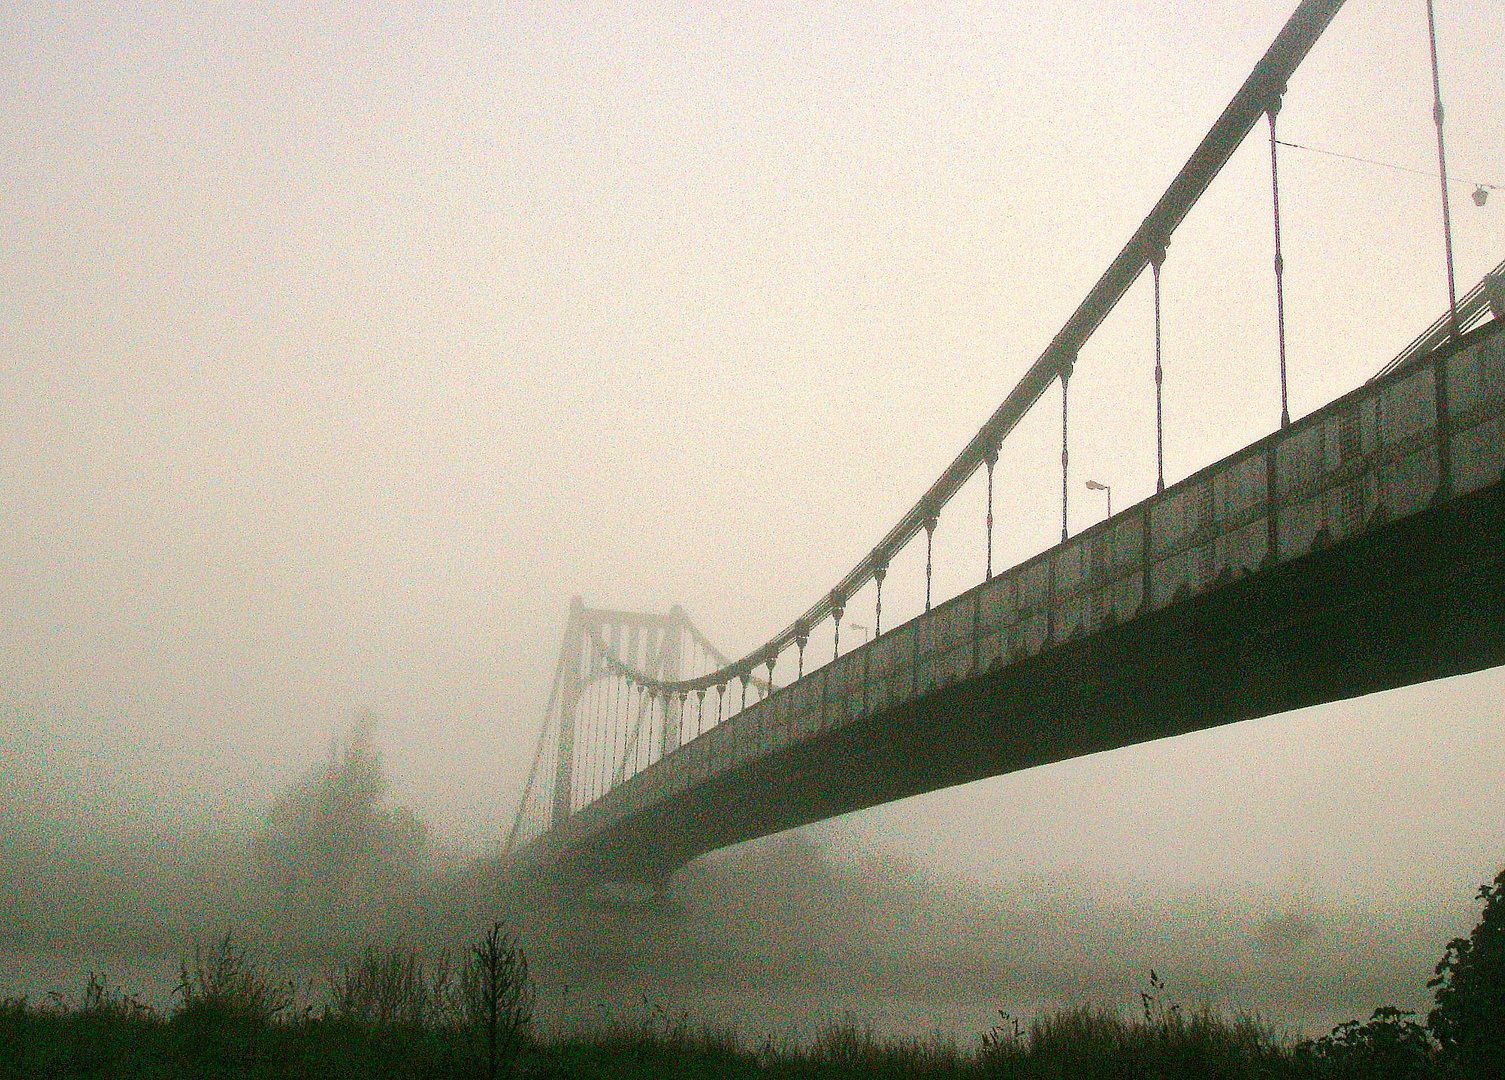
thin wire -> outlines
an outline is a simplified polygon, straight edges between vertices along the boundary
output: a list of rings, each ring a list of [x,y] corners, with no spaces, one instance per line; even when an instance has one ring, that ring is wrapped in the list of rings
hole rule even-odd
[[[581,692],[579,710],[582,715],[586,753],[582,761],[581,794],[582,805],[593,799],[594,775],[596,764],[596,742],[598,738],[598,714],[595,700],[599,690],[598,682],[594,679],[596,660],[593,647],[587,654],[588,665],[584,670],[585,683]]]
[[[578,765],[578,775],[572,775],[572,788],[578,787],[581,805],[587,801],[587,796],[592,758],[593,716],[590,701],[593,689],[588,680],[593,660],[593,650],[588,644],[585,651],[585,662],[581,670],[581,687],[576,699],[577,746],[572,749],[576,760],[571,764]],[[575,793],[572,789],[570,796],[573,808]],[[561,724],[564,718],[561,709]]]
[[[632,768],[634,776],[644,768],[644,756],[651,743],[652,737],[650,708],[648,704],[647,686],[639,685],[637,718],[634,727],[635,737]]]
[[[610,684],[611,690],[609,710],[605,710],[605,736],[603,746],[603,758],[600,782],[600,796],[604,796],[608,788],[610,772],[615,756],[615,732],[617,705],[619,698],[619,679],[614,672]]]
[[[1156,257],[1152,258],[1153,281],[1155,366],[1154,375],[1156,394],[1157,487],[1157,493],[1164,491],[1163,414],[1162,322],[1161,307],[1161,268],[1164,256],[1164,249],[1159,249]]]
[[[993,506],[994,484],[994,471],[998,456],[995,450],[985,458],[987,474],[986,548],[986,559],[985,580],[990,581],[993,575],[992,566],[994,519]]]
[[[1065,543],[1068,539],[1068,427],[1069,375],[1063,370],[1060,379],[1063,393],[1062,400],[1062,444],[1061,455],[1062,477],[1062,519],[1061,542]]]
[[[1273,219],[1274,225],[1274,266],[1277,304],[1277,319],[1281,401],[1281,429],[1288,427],[1290,422],[1288,405],[1286,340],[1283,289],[1283,258],[1281,240],[1281,227],[1278,174],[1278,141],[1276,137],[1276,125],[1279,108],[1279,99],[1266,110],[1269,124]]]
[[[1460,331],[1458,319],[1449,197],[1447,185],[1447,168],[1444,137],[1444,110],[1440,93],[1440,79],[1433,0],[1427,0],[1427,10],[1432,82],[1434,93],[1434,118],[1440,174],[1447,277],[1451,322],[1451,334],[1455,339]]]
[[[617,712],[613,718],[617,731],[617,736],[613,745],[613,758],[608,776],[609,790],[617,783],[614,778],[620,763],[620,767],[625,770],[627,745],[628,725],[630,718],[630,701],[632,686],[630,681],[623,679],[617,705]],[[620,750],[616,747],[619,740]]]
[[[1277,139],[1278,145],[1350,161],[1372,165],[1439,180],[1441,175],[1435,171],[1417,168],[1371,158],[1319,148],[1283,139]],[[1493,191],[1505,190],[1505,185],[1450,176],[1449,181],[1467,186],[1480,187]]]
[[[927,545],[926,566],[925,610],[928,614],[931,610],[933,537],[936,526],[936,519],[932,518],[926,522]]]
[[[593,677],[597,660],[593,648],[590,653],[590,680],[584,693],[585,733],[585,754],[582,761],[581,794],[581,805],[585,805],[595,798],[596,776],[599,766],[600,715],[598,698],[601,690],[601,683]]]

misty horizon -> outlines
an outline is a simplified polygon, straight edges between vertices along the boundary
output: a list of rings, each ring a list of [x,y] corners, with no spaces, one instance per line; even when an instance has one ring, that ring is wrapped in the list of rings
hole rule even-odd
[[[1153,965],[1189,1003],[1269,1013],[1309,1033],[1387,1002],[1421,1008],[1440,946],[1474,919],[1476,891],[1505,862],[1505,669],[1493,668],[993,775],[713,851],[678,869],[644,907],[533,910],[496,869],[538,746],[572,601],[636,613],[682,608],[727,657],[746,657],[826,595],[923,495],[1022,377],[1136,229],[1290,16],[1293,0],[899,8],[703,5],[213,9],[167,0],[96,11],[42,3],[0,17],[0,352],[0,897],[0,995],[34,993],[110,955],[158,995],[176,949],[236,926],[295,971],[375,939],[441,951],[490,904],[515,919],[537,960],[543,1015],[568,1028],[572,966],[598,995],[702,1001],[708,1021],[794,1026],[851,1005],[909,1030],[970,1030],[1002,1007],[1029,1016],[1084,1000],[1124,1009]],[[1367,381],[1447,309],[1426,17],[1410,0],[1347,3],[1288,84],[1279,114],[1285,337],[1291,416],[1298,421]],[[932,581],[923,534],[885,565],[881,629],[887,631],[1087,528],[1156,493],[1155,316],[1146,272],[1081,350],[1071,377],[1069,503],[1063,511],[1059,384],[1003,442],[991,504],[978,472],[935,526]],[[1174,235],[1163,266],[1164,476],[1169,487],[1281,428],[1269,153],[1262,123],[1240,146]],[[1468,290],[1504,258],[1505,23],[1465,0],[1437,5],[1457,287]],[[308,805],[360,746],[366,849],[351,857]],[[844,609],[841,650],[866,642],[879,622],[870,583]],[[806,674],[834,658],[830,620],[811,630]],[[333,885],[317,869],[332,850],[355,868]]]

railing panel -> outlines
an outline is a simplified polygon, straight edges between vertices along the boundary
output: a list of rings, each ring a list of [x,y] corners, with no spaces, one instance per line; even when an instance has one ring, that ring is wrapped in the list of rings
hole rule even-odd
[[[1214,539],[1209,570],[1213,580],[1235,580],[1259,569],[1267,559],[1269,543],[1269,531],[1267,519],[1259,517],[1249,524],[1221,534]]]
[[[725,772],[733,764],[734,756],[732,725],[727,722],[720,723],[708,733],[709,739],[707,752],[710,775],[715,776]]]
[[[976,659],[976,668],[978,672],[989,671],[1008,662],[1006,650],[1007,631],[995,630],[979,634]]]
[[[887,632],[867,645],[865,649],[869,655],[869,678],[882,678],[900,671],[907,671],[913,657],[915,623],[911,622]]]
[[[1052,621],[1052,641],[1058,644],[1090,632],[1092,628],[1093,597],[1090,593],[1064,596],[1058,600],[1054,608]]]
[[[1409,453],[1378,463],[1376,470],[1378,478],[1378,500],[1383,508],[1382,515],[1385,520],[1393,520],[1419,512],[1432,504],[1438,488],[1440,477],[1438,450],[1436,444],[1425,444]]]
[[[1143,572],[1136,572],[1110,583],[1097,594],[1097,606],[1099,614],[1097,625],[1101,626],[1126,622],[1136,616],[1143,601]]]
[[[828,728],[842,727],[861,716],[864,708],[863,664],[864,658],[862,651],[847,654],[829,664],[826,670],[827,692],[824,726]]]
[[[798,682],[793,688],[794,702],[789,719],[784,730],[783,745],[789,745],[814,735],[821,728],[825,675],[819,672]]]
[[[746,760],[759,756],[764,751],[762,725],[767,712],[764,702],[750,702],[736,716],[731,726],[730,750],[733,760],[739,764]]]
[[[1122,514],[1105,534],[1105,542],[1101,548],[1105,569],[1109,576],[1117,576],[1123,573],[1137,573],[1142,566],[1144,557],[1144,532],[1141,515],[1137,514]]]
[[[1004,655],[1008,663],[1038,655],[1048,642],[1049,620],[1045,611],[1021,619],[1008,628],[1004,643]]]
[[[1264,516],[1268,496],[1267,461],[1263,452],[1246,456],[1215,472],[1212,477],[1212,503],[1213,521],[1217,530],[1223,533]]]
[[[1151,506],[1151,556],[1157,559],[1186,550],[1207,538],[1211,531],[1212,519],[1212,492],[1210,483],[1206,478],[1193,482],[1181,489],[1168,492]]]
[[[914,678],[915,621],[884,634],[870,646],[871,656],[868,676],[867,713],[876,713],[903,703],[911,697]]]
[[[1093,546],[1090,542],[1079,539],[1074,539],[1052,551],[1051,558],[1054,571],[1054,601],[1058,604],[1062,599],[1080,594],[1091,586],[1091,557]]]
[[[1325,433],[1321,424],[1311,424],[1285,436],[1274,446],[1277,497],[1282,506],[1289,502],[1296,502],[1320,490],[1326,475]]]
[[[1048,558],[1038,558],[1014,571],[1017,583],[1016,604],[1016,620],[1024,620],[1036,614],[1044,614],[1048,608],[1050,583]]]
[[[963,594],[916,621],[916,632],[918,636],[918,665],[915,675],[917,693],[926,693],[955,681],[960,677],[956,669],[959,657],[965,657],[965,670],[970,671],[976,609],[982,589]]]
[[[1451,450],[1453,488],[1457,494],[1466,494],[1505,478],[1505,419],[1500,418],[1505,409],[1505,333],[1497,332],[1448,358],[1446,369],[1452,439]]]
[[[1181,552],[1154,564],[1151,569],[1151,606],[1155,611],[1171,603],[1199,593],[1211,579],[1212,545],[1209,544]]]
[[[1424,365],[1398,382],[1381,385],[1378,390],[1376,415],[1378,440],[1383,444],[1392,446],[1427,432],[1436,427],[1436,391],[1433,371],[1430,365]]]
[[[1013,622],[1017,613],[1017,573],[1007,572],[992,579],[981,588],[978,598],[978,616],[979,632],[990,635],[1004,625]]]
[[[1310,551],[1317,536],[1324,526],[1325,512],[1325,499],[1319,494],[1302,502],[1283,505],[1279,508],[1277,523],[1278,558],[1281,562],[1293,559]]]
[[[782,723],[782,715],[786,710],[790,694],[786,688],[772,692],[749,709],[757,718],[757,742],[761,752],[768,752],[777,746],[777,732]]]
[[[1010,572],[995,577],[981,588],[978,597],[978,634],[977,665],[979,670],[986,671],[1007,662],[1005,627],[1013,623],[1017,614],[1017,574]]]
[[[1475,423],[1452,437],[1451,446],[1452,479],[1455,492],[1461,496],[1499,481],[1505,476],[1505,421],[1496,418]]]
[[[1497,332],[1457,352],[1445,362],[1450,419],[1455,424],[1467,425],[1478,418],[1474,414],[1481,412],[1494,416],[1505,410],[1505,333]]]

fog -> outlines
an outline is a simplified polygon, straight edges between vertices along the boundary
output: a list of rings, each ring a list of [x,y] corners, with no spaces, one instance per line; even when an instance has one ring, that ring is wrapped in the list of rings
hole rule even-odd
[[[539,1023],[549,1032],[688,1020],[733,1028],[756,1039],[808,1036],[824,1024],[853,1017],[887,1031],[926,1035],[939,1030],[971,1043],[1004,1012],[1021,1019],[1081,1005],[1129,1010],[1155,970],[1172,1002],[1231,1015],[1259,1015],[1287,1036],[1315,1033],[1383,1004],[1422,1007],[1427,977],[1444,941],[1470,922],[1473,906],[1434,887],[1423,899],[1327,896],[1311,882],[1280,887],[1147,887],[1111,873],[1016,874],[1003,883],[977,884],[807,833],[782,834],[702,858],[675,875],[660,893],[626,902],[610,892],[507,877],[494,860],[458,860],[435,848],[419,821],[392,804],[368,725],[360,725],[330,758],[292,786],[250,828],[198,834],[85,830],[33,816],[0,834],[0,894],[7,900],[0,928],[0,981],[9,995],[74,994],[85,972],[98,972],[157,1007],[169,1006],[180,962],[190,948],[231,932],[264,965],[317,1004],[339,966],[370,946],[454,955],[491,919],[501,919],[520,937],[533,965]]]
[[[58,852],[53,923],[9,926],[12,946],[173,950],[245,882],[245,840],[369,710],[398,805],[429,825],[433,849],[414,879],[440,890],[470,855],[494,854],[520,796],[571,596],[626,610],[683,606],[728,655],[757,645],[830,587],[912,504],[1030,364],[1151,206],[1289,14],[1290,2],[1114,3],[1023,6],[431,5],[407,9],[225,5],[15,6],[0,16],[0,829],[6,881],[22,882],[37,850]],[[1489,672],[1011,775],[875,809],[692,866],[624,973],[733,970],[727,1002],[779,966],[823,1009],[854,987],[883,986],[896,1017],[919,999],[1014,1006],[1087,994],[1124,1001],[1153,961],[1193,992],[1306,1020],[1405,996],[1468,918],[1473,888],[1505,863],[1503,677]],[[1368,377],[1445,308],[1436,179],[1291,149],[1281,159],[1292,414],[1300,416]],[[1170,482],[1270,431],[1278,420],[1267,144],[1255,133],[1178,232],[1165,265],[1166,471]],[[1427,173],[1436,164],[1423,5],[1404,0],[1351,0],[1291,84],[1279,121],[1288,140]],[[1107,480],[1124,506],[1154,491],[1149,282],[1140,281],[1083,352],[1072,386],[1072,528],[1103,513],[1082,479]],[[1505,184],[1505,29],[1491,1],[1438,0],[1451,174]],[[1049,546],[1059,523],[1057,422],[1049,399],[1011,437],[999,467],[997,566]],[[975,482],[948,510],[936,535],[936,596],[972,586],[982,575],[982,493]],[[1461,289],[1505,257],[1505,191],[1476,208],[1457,186],[1452,221]],[[923,556],[895,559],[883,605],[893,624],[922,608]],[[778,923],[789,893],[858,898],[840,926]],[[1261,953],[1259,926],[1288,912],[1314,920],[1319,947]],[[89,866],[103,883],[139,882],[134,931],[90,903]]]

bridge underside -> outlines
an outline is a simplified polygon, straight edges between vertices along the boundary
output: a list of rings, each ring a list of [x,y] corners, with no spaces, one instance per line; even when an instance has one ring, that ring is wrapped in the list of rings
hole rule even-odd
[[[556,873],[655,882],[697,855],[723,846],[924,792],[1093,753],[1505,664],[1505,490],[1498,484],[1099,632],[746,763],[620,820],[558,853]]]

